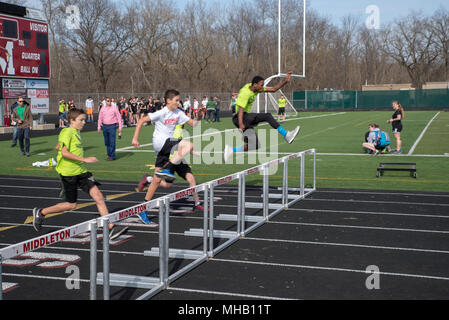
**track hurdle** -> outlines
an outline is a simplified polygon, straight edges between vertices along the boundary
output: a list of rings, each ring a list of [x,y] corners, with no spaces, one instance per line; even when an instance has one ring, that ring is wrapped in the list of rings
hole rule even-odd
[[[285,210],[287,209],[302,199],[303,199],[312,193],[316,191],[316,149],[311,149],[297,154],[293,154],[285,157],[280,161],[284,164],[283,181],[283,186],[277,188],[278,191],[282,191],[282,194],[276,193],[270,193],[268,197],[275,199],[282,199],[282,204]],[[290,187],[288,178],[289,174],[289,162],[299,158],[299,187]],[[308,156],[312,156],[312,183],[311,187],[307,187],[305,180],[305,176],[307,172],[306,157]]]
[[[164,207],[165,203],[164,198],[159,198],[146,203],[140,204],[135,206],[109,215],[98,219],[99,226],[103,228],[103,272],[97,273],[95,285],[103,285],[103,296],[104,300],[110,300],[110,286],[127,287],[149,289],[153,292],[158,292],[164,289],[166,284],[164,274],[160,272],[159,278],[153,277],[147,277],[134,275],[111,273],[110,268],[109,237],[109,229],[107,226],[121,221],[158,207],[160,216],[160,228],[165,231],[165,224],[166,220],[165,215],[166,211]],[[168,245],[165,238],[159,236],[159,245],[162,252]],[[160,266],[162,263],[160,260]],[[162,267],[160,270],[164,270]]]
[[[38,237],[16,244],[6,247],[0,250],[0,301],[3,297],[2,292],[2,264],[9,259],[12,259],[20,256],[61,242],[93,230],[92,228],[95,228],[94,232],[96,237],[96,223],[94,219],[90,221],[79,224]],[[90,264],[91,271],[96,268],[96,253],[95,255],[91,255],[95,260],[91,259]],[[90,291],[92,294],[95,290],[92,286],[95,282],[95,278],[91,272],[91,286]],[[91,241],[91,249],[96,246],[97,239],[95,237],[95,241]]]
[[[207,226],[207,215],[209,203],[209,190],[207,184],[201,184],[201,185],[183,190],[167,196],[164,199],[165,205],[165,209],[163,214],[165,218],[164,228],[160,229],[160,234],[165,240],[165,245],[161,251],[161,247],[152,249],[144,252],[144,256],[161,257],[161,267],[162,273],[165,277],[164,281],[167,286],[172,282],[193,269],[203,262],[207,261],[208,256],[207,249],[208,241]],[[169,217],[170,204],[174,201],[187,198],[195,193],[200,193],[203,192],[204,202],[203,223],[202,221],[203,228],[199,235],[202,239],[202,250],[194,250],[182,248],[180,249],[169,248],[169,234],[170,230]],[[168,270],[169,258],[174,259],[192,260],[193,261],[174,273],[170,275]],[[142,299],[151,296],[151,292],[141,297]]]
[[[157,199],[96,219],[5,248],[0,250],[0,289],[2,282],[2,273],[1,262],[23,254],[32,251],[57,243],[69,238],[89,232],[91,236],[90,258],[90,299],[96,299],[96,285],[103,285],[103,295],[105,300],[110,299],[110,286],[128,287],[150,289],[147,293],[138,298],[138,300],[148,299],[167,288],[169,284],[217,254],[271,219],[276,215],[307,196],[316,190],[316,149],[311,149],[263,164],[259,166]],[[109,245],[109,233],[108,224],[118,222],[154,208],[159,208],[159,247],[144,252],[145,256],[159,257],[159,278],[133,275],[110,273]],[[189,196],[194,192],[204,192],[204,202],[203,229],[192,229],[186,232],[186,235],[202,237],[202,250],[169,249],[169,225],[170,203]],[[222,215],[218,213],[214,201],[214,193],[216,188],[238,180],[238,194],[236,215]],[[247,190],[255,191],[247,187],[247,177],[257,173],[262,173],[262,188],[255,188],[256,192],[262,190],[262,203],[248,205],[246,198]],[[283,163],[282,178],[282,187],[278,188],[282,193],[270,193],[269,178],[269,168]],[[289,188],[289,161],[300,159],[299,179],[300,183],[299,188]],[[103,273],[97,273],[97,227],[103,227]],[[193,260],[193,262],[171,275],[168,270],[169,258]],[[311,188],[306,188],[305,182],[306,164],[306,158],[309,154],[313,156],[313,184]],[[224,230],[216,230],[215,222],[220,220],[235,221],[234,227],[236,231]],[[225,242],[215,247],[215,239],[225,239]],[[251,209],[259,209],[259,214],[248,214]],[[270,199],[281,199],[281,203],[270,203]],[[251,223],[255,224],[247,227]]]

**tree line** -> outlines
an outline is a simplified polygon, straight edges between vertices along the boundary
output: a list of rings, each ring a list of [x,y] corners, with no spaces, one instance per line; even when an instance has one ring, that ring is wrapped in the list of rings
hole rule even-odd
[[[217,1],[213,0],[192,0],[180,9],[173,0],[137,0],[120,2],[109,0],[40,0],[46,17],[49,23],[52,71],[51,92],[75,93],[84,92],[161,92],[170,87],[186,92],[234,92],[256,75],[267,77],[277,73],[278,6],[276,0]],[[312,90],[326,88],[360,90],[362,84],[397,83],[411,82],[415,88],[421,88],[426,81],[449,81],[449,13],[443,6],[431,16],[412,11],[380,29],[368,29],[363,18],[348,14],[337,24],[310,7],[307,10],[306,45],[306,79],[292,81],[287,90]],[[302,40],[303,0],[283,0],[282,33],[282,70],[302,73]],[[66,9],[70,4],[79,8],[79,29],[68,28]]]

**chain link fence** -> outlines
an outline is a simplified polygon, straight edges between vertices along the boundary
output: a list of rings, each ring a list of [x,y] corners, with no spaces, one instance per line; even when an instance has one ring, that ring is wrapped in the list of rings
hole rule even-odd
[[[316,110],[317,109],[355,109],[359,110],[382,109],[391,109],[392,101],[399,101],[404,108],[412,109],[449,108],[449,89],[430,89],[426,90],[400,90],[378,91],[345,91],[339,90],[317,91],[298,91],[293,93],[293,103],[296,109]]]
[[[127,100],[135,97],[142,98],[146,100],[151,96],[155,99],[162,99],[164,96],[164,92],[156,92],[148,93],[50,93],[50,114],[58,114],[59,102],[62,100],[68,101],[73,100],[76,107],[81,108],[85,108],[85,102],[90,97],[94,100],[95,106],[94,112],[98,112],[98,105],[105,97],[109,97],[113,99],[117,100],[123,97]],[[200,103],[204,96],[208,99],[217,96],[221,102],[220,109],[223,111],[227,111],[230,105],[232,93],[204,92],[193,92],[189,93],[181,93],[181,99],[183,102],[187,96],[192,101],[196,97]]]

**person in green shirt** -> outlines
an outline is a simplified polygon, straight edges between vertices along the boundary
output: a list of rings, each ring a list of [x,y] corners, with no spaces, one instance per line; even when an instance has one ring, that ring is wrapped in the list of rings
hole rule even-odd
[[[64,102],[66,101],[63,99],[59,101],[59,106],[58,104],[59,110],[58,108],[59,114],[58,113],[59,120],[59,127],[61,128],[65,126],[65,124],[62,117],[68,110],[68,104]]]
[[[236,105],[237,97],[234,93],[231,98],[230,106],[229,111],[230,109],[233,115],[234,116],[236,112]]]
[[[224,152],[224,161],[227,162],[234,153],[245,152],[251,150],[256,150],[260,147],[257,135],[253,129],[260,123],[265,122],[269,123],[271,127],[277,130],[290,145],[299,133],[300,127],[298,126],[292,131],[286,131],[273,117],[270,113],[251,113],[252,106],[258,94],[265,92],[273,93],[279,90],[290,82],[292,72],[288,72],[286,76],[285,80],[274,87],[268,88],[264,88],[265,79],[259,76],[254,77],[251,83],[246,84],[239,92],[237,101],[236,102],[236,113],[232,119],[234,124],[243,134],[244,145],[239,147],[233,147],[226,145]]]
[[[217,104],[213,97],[211,97],[208,101],[206,105],[207,112],[206,116],[206,120],[208,123],[213,119],[215,119],[215,116]]]
[[[281,96],[279,100],[277,101],[279,110],[278,111],[278,122],[280,122],[281,114],[283,117],[283,121],[287,120],[286,119],[285,106],[286,108],[287,101],[284,96]]]
[[[99,212],[101,216],[107,216],[109,213],[102,193],[98,187],[101,184],[95,180],[93,176],[86,168],[85,164],[98,163],[97,157],[85,157],[80,132],[83,128],[86,122],[86,116],[83,110],[74,108],[68,112],[68,119],[70,123],[70,127],[62,130],[58,138],[58,143],[56,147],[58,151],[56,171],[58,172],[62,185],[62,194],[66,201],[44,209],[38,208],[33,208],[33,225],[36,231],[40,231],[42,227],[46,215],[68,211],[72,211],[77,208],[78,188],[89,194],[95,201]],[[127,231],[127,228],[119,228],[111,224],[109,227],[111,231],[110,236],[111,241]]]

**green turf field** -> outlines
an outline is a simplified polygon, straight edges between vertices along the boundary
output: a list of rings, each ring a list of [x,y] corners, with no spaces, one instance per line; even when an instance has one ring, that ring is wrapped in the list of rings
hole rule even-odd
[[[222,119],[222,123],[202,124],[201,133],[191,128],[187,130],[192,135],[196,150],[202,149],[203,157],[192,157],[192,168],[198,183],[205,182],[252,167],[261,163],[293,153],[312,148],[317,149],[317,188],[347,188],[436,191],[449,192],[449,156],[445,156],[449,151],[449,112],[441,112],[428,128],[415,149],[413,155],[407,155],[431,119],[436,115],[438,111],[407,111],[402,135],[403,145],[403,156],[366,156],[361,146],[370,123],[377,123],[384,130],[391,134],[391,125],[386,123],[394,111],[302,113],[296,118],[289,117],[283,126],[288,130],[300,124],[301,132],[293,144],[289,145],[277,133],[270,139],[269,125],[258,127],[258,133],[262,138],[264,134],[269,138],[262,144],[261,151],[256,155],[239,155],[234,158],[233,164],[220,164],[221,156],[225,143],[224,129],[229,134],[234,127],[230,119]],[[124,128],[122,140],[117,140],[117,149],[122,149],[117,155],[118,159],[114,162],[104,161],[107,156],[102,134],[95,132],[82,133],[83,142],[86,156],[97,156],[99,163],[88,165],[88,169],[92,172],[98,180],[139,181],[143,174],[151,171],[145,166],[154,164],[155,156],[151,145],[144,146],[137,151],[130,145],[135,128]],[[10,141],[0,142],[0,149],[3,155],[0,174],[28,176],[57,177],[55,170],[51,168],[32,168],[32,162],[45,160],[56,155],[54,148],[57,142],[57,136],[31,138],[31,157],[22,157],[18,148],[10,149]],[[383,178],[376,178],[376,169],[380,162],[412,162],[417,164],[419,178],[414,179],[404,172],[387,172]],[[143,128],[139,141],[141,145],[151,144],[154,126],[147,126]],[[298,184],[299,161],[290,164],[289,173],[290,187]],[[307,157],[306,183],[310,184],[312,180],[311,173],[312,158]],[[279,170],[270,177],[272,184],[280,184],[282,170],[279,166]],[[261,184],[261,176],[252,176],[246,181],[250,184]],[[233,140],[241,144],[238,132]],[[393,149],[395,147],[395,140],[391,136]]]

